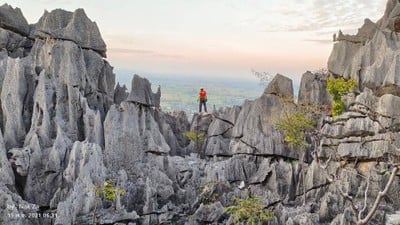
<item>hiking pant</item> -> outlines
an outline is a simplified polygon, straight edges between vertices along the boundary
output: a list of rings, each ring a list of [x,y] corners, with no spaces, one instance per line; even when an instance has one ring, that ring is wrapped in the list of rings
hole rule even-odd
[[[207,100],[203,98],[200,98],[199,105],[199,112],[203,111],[202,110],[202,105],[204,105],[204,111],[207,112],[206,102]]]

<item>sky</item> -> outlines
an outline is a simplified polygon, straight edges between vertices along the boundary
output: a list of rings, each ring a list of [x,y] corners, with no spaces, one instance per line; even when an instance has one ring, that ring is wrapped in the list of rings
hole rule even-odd
[[[333,47],[332,35],[340,29],[346,33],[355,33],[366,17],[376,22],[383,14],[387,0],[277,0],[139,0],[11,0],[7,1],[7,3],[22,10],[29,23],[36,23],[45,10],[50,11],[58,7],[71,11],[82,7],[90,19],[96,22],[107,45],[107,59],[117,70],[127,70],[142,74],[201,76],[207,77],[216,76],[224,78],[247,78],[252,76],[252,70],[273,74],[280,73],[298,81],[301,75],[308,70],[313,71],[326,67],[328,57]]]

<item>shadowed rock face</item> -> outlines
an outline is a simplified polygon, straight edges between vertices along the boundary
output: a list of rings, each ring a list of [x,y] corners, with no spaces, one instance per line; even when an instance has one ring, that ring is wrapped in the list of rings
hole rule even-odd
[[[313,73],[309,71],[303,74],[300,84],[298,99],[298,104],[303,105],[329,105],[331,101],[329,95],[326,90],[326,84],[327,74]]]
[[[264,94],[274,94],[284,98],[293,99],[293,87],[292,80],[280,74],[277,74],[271,81],[268,85],[264,92]]]
[[[129,101],[141,104],[147,106],[153,106],[157,108],[161,107],[160,106],[160,101],[161,93],[160,86],[158,89],[156,93],[153,93],[151,88],[151,84],[147,79],[139,77],[138,75],[134,75],[134,77],[132,81],[132,86],[131,91],[127,98],[127,101]]]
[[[259,196],[262,205],[274,211],[275,217],[268,223],[276,225],[292,224],[301,225],[317,224],[342,225],[351,224],[352,216],[349,203],[344,200],[338,192],[337,185],[328,180],[335,171],[340,175],[339,185],[357,201],[363,202],[367,175],[371,171],[370,193],[366,204],[370,206],[387,178],[376,172],[387,167],[387,156],[398,151],[400,147],[400,124],[397,64],[397,39],[391,39],[389,31],[385,31],[399,6],[395,1],[389,1],[384,18],[376,24],[367,20],[356,36],[339,36],[329,61],[329,70],[334,73],[356,78],[359,83],[359,90],[344,97],[347,111],[338,117],[320,116],[320,144],[309,148],[309,152],[318,153],[322,162],[333,156],[324,170],[316,160],[311,159],[302,165],[297,148],[289,148],[282,133],[276,130],[274,125],[286,111],[299,107],[287,100],[294,98],[291,79],[277,74],[258,99],[247,100],[240,106],[222,108],[212,113],[196,113],[190,123],[183,112],[165,113],[159,109],[161,91],[153,92],[149,81],[137,75],[133,76],[131,92],[126,93],[126,87],[116,86],[113,68],[104,59],[106,48],[96,24],[90,21],[81,9],[69,12],[60,9],[45,13],[31,31],[23,32],[23,17],[21,12],[6,5],[0,8],[0,19],[10,25],[0,27],[0,118],[0,210],[0,224],[30,225],[49,224],[138,224],[142,225],[165,224],[228,224],[234,219],[222,209],[233,204],[232,197]],[[325,105],[331,103],[326,91],[326,75],[307,72],[302,77],[299,93],[299,105]],[[399,179],[397,178],[369,225],[382,224],[387,215],[400,208]],[[95,193],[107,181],[126,192],[116,196],[115,201],[109,202]],[[49,219],[10,218],[7,213],[37,213],[39,205],[45,213],[57,213],[57,218]],[[204,138],[197,142],[182,135],[186,131],[204,131]],[[361,64],[367,69],[354,75],[351,71]],[[305,188],[307,204],[301,204]],[[17,207],[23,205],[32,205],[29,209]]]
[[[20,9],[18,8],[14,8],[6,3],[1,6],[0,7],[0,27],[25,36],[29,35],[30,29],[28,23],[24,17]]]

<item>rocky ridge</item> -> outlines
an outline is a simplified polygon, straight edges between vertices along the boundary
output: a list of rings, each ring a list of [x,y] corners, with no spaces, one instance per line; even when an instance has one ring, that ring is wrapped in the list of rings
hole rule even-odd
[[[105,59],[106,46],[95,23],[89,20],[81,8],[72,13],[59,9],[44,14],[37,24],[28,25],[20,10],[6,4],[0,7],[0,130],[0,224],[146,224],[232,224],[232,217],[224,212],[224,207],[232,204],[232,196],[243,197],[248,193],[260,197],[262,204],[276,215],[268,224],[310,225],[315,224],[343,225],[352,224],[353,213],[349,202],[344,199],[340,190],[347,192],[355,201],[363,203],[368,176],[370,180],[366,203],[371,204],[388,179],[378,171],[388,167],[387,160],[394,155],[398,155],[400,126],[399,119],[400,96],[398,92],[397,54],[398,44],[394,27],[400,2],[389,0],[385,14],[376,24],[368,20],[356,36],[339,34],[328,62],[328,70],[336,76],[353,77],[358,81],[358,88],[346,97],[346,112],[335,118],[320,114],[319,131],[321,136],[320,145],[309,148],[307,163],[302,167],[298,149],[288,147],[281,132],[275,129],[274,123],[282,114],[287,100],[293,100],[292,80],[281,75],[276,76],[258,99],[245,101],[241,106],[222,108],[209,114],[195,114],[190,123],[183,112],[164,113],[159,109],[161,90],[153,94],[149,80],[134,75],[130,94],[125,88],[115,84],[113,69]],[[302,77],[298,105],[316,104],[320,106],[329,105],[331,100],[325,90],[327,74],[306,72]],[[396,224],[395,216],[389,216],[399,210],[399,180],[396,176],[395,181],[369,224]],[[125,191],[111,203],[96,195],[96,190],[107,180]],[[198,143],[188,140],[182,133],[187,130],[205,133],[205,139]],[[340,179],[332,182],[331,174],[336,174]],[[301,204],[305,189],[307,204]],[[47,217],[35,218],[36,212]],[[323,170],[321,161],[328,161]],[[288,106],[293,109],[298,107],[292,103]],[[310,156],[319,154],[319,160]]]

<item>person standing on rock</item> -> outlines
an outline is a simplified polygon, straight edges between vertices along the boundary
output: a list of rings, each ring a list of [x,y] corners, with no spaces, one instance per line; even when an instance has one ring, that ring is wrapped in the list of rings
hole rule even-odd
[[[202,110],[202,106],[204,105],[204,111],[207,112],[206,101],[207,103],[207,94],[204,88],[200,88],[198,100],[199,102],[199,112],[203,111]]]

